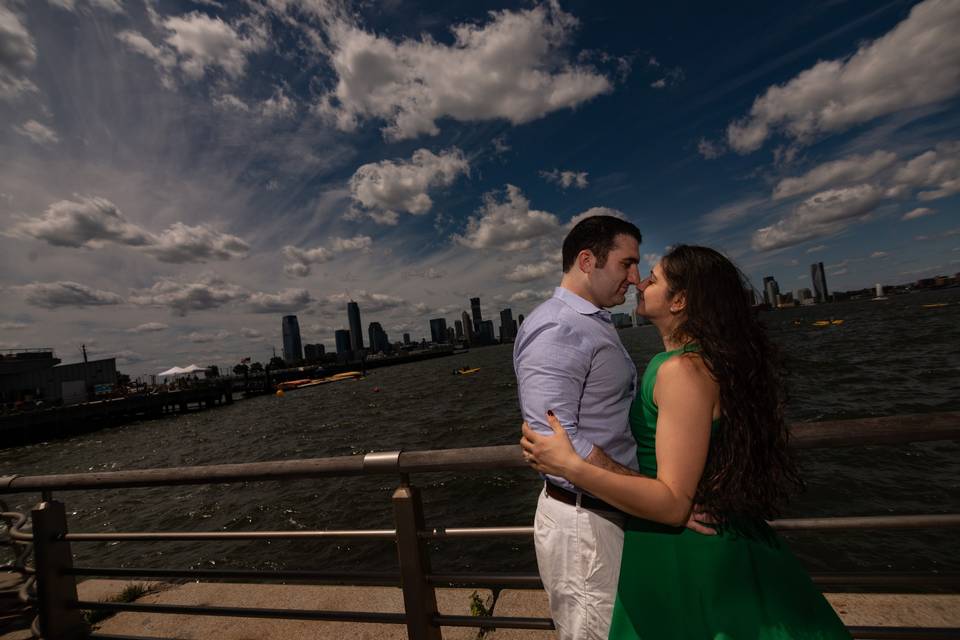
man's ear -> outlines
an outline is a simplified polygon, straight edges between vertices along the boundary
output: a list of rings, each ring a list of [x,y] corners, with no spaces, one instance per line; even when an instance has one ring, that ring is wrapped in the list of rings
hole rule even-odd
[[[584,248],[577,256],[576,263],[579,269],[584,273],[588,274],[592,272],[596,264],[596,258],[590,250]]]
[[[686,307],[686,294],[684,290],[681,290],[676,293],[671,300],[669,309],[671,313],[680,313],[684,311]]]

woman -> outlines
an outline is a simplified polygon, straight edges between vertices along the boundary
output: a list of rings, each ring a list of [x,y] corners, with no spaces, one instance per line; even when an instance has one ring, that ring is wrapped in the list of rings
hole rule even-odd
[[[666,348],[649,363],[630,413],[631,428],[636,439],[641,476],[620,475],[586,463],[574,451],[560,422],[548,413],[554,436],[539,435],[524,425],[523,454],[537,471],[563,476],[582,489],[632,515],[626,528],[619,586],[610,633],[610,639],[827,639],[851,637],[837,616],[785,545],[765,523],[801,481],[788,452],[782,390],[772,347],[753,312],[743,276],[729,260],[710,248],[680,245],[670,251],[639,286],[637,312],[655,324]],[[701,535],[684,527],[694,505],[712,516],[719,535]]]

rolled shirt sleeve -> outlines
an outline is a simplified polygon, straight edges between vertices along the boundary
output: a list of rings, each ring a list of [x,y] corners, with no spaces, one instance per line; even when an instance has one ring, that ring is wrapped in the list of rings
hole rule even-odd
[[[516,362],[516,370],[524,420],[538,433],[552,434],[552,430],[546,421],[546,410],[552,410],[566,431],[578,455],[585,458],[592,452],[594,444],[580,433],[579,424],[580,406],[584,387],[591,363],[591,354],[572,344],[568,344],[541,334],[535,342],[518,351]]]

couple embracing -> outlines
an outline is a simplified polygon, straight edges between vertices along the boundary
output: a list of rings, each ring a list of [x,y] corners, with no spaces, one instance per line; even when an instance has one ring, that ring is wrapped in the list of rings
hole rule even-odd
[[[522,445],[525,459],[545,477],[534,522],[536,554],[560,640],[657,640],[833,639],[851,637],[794,556],[766,523],[801,480],[788,452],[782,390],[774,350],[751,308],[752,298],[743,275],[727,258],[710,248],[680,245],[671,249],[642,281],[638,272],[640,232],[634,224],[608,215],[585,218],[570,231],[563,244],[563,277],[553,296],[528,315],[515,341],[514,361],[524,421]],[[637,312],[657,327],[666,350],[654,357],[640,378],[605,309],[624,303],[630,284],[637,288]]]

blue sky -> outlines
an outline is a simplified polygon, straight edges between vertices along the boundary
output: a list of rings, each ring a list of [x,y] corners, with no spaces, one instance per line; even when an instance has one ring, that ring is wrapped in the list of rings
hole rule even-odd
[[[167,2],[147,0],[0,0],[0,322],[0,348],[53,347],[66,362],[77,359],[82,342],[95,357],[117,356],[122,370],[141,374],[191,362],[229,364],[246,355],[263,360],[280,341],[280,315],[297,313],[305,341],[332,344],[333,330],[346,326],[345,302],[358,300],[366,323],[379,320],[392,338],[427,335],[429,317],[453,319],[479,294],[490,318],[506,306],[527,313],[559,282],[559,246],[566,229],[582,215],[606,211],[640,225],[645,266],[676,242],[704,243],[725,250],[755,281],[774,275],[783,291],[809,286],[809,263],[825,262],[830,289],[850,289],[960,271],[960,3],[949,0],[874,2],[797,2],[786,11],[772,3],[643,3],[537,2],[515,3],[277,0]]]

